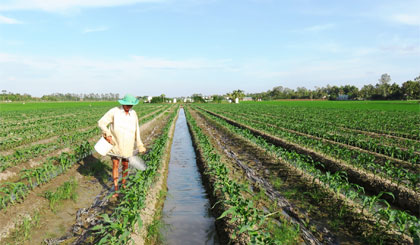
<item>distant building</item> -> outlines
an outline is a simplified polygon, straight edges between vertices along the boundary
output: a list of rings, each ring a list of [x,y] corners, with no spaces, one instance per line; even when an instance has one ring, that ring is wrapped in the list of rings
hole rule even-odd
[[[192,98],[188,97],[186,98],[184,98],[184,103],[189,102],[193,102],[194,100]]]
[[[246,101],[253,101],[252,97],[245,97],[241,100]]]

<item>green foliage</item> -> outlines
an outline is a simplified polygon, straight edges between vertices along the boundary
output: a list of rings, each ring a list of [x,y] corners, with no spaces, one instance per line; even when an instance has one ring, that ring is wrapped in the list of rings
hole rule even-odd
[[[203,133],[189,113],[188,109],[186,109],[186,115],[189,126],[192,131],[193,137],[196,144],[203,156],[207,169],[206,174],[210,175],[215,180],[214,187],[215,191],[220,191],[225,198],[219,201],[225,210],[218,219],[226,218],[229,223],[235,223],[235,229],[231,237],[234,241],[240,234],[245,233],[250,239],[251,244],[284,244],[285,240],[296,240],[298,236],[299,230],[290,225],[288,229],[293,230],[294,236],[291,238],[289,233],[283,237],[274,236],[268,228],[267,224],[271,224],[268,218],[271,214],[266,215],[262,210],[256,208],[252,200],[244,197],[243,192],[251,192],[247,186],[240,184],[230,177],[229,171],[225,164],[221,161],[220,155],[216,152],[207,136]]]
[[[366,211],[370,213],[376,218],[378,222],[384,222],[389,227],[397,228],[399,232],[409,235],[416,239],[420,230],[420,222],[418,218],[405,211],[392,209],[387,201],[380,197],[387,195],[394,198],[393,194],[389,192],[381,192],[375,195],[366,195],[363,187],[348,181],[346,172],[338,171],[332,173],[328,171],[321,171],[323,164],[315,161],[309,156],[269,143],[259,135],[255,135],[246,129],[234,126],[222,119],[208,113],[200,109],[200,113],[216,121],[233,133],[241,135],[297,168],[301,169],[305,172],[312,176],[312,183],[319,181],[324,184],[325,188],[333,190],[337,196],[341,194],[354,201],[361,200],[361,216]],[[349,154],[344,154],[345,149],[339,148],[322,141],[311,140],[309,145],[304,142],[309,140],[307,137],[284,131],[278,129],[272,125],[266,126],[271,120],[267,117],[270,113],[265,112],[263,107],[258,107],[258,116],[259,120],[248,120],[253,117],[250,104],[244,106],[245,111],[239,112],[240,106],[230,107],[232,114],[221,105],[207,105],[206,107],[211,109],[238,121],[238,115],[245,112],[246,116],[240,117],[241,122],[274,135],[281,133],[281,137],[293,140],[299,137],[303,140],[295,141],[300,144],[304,144],[310,147],[317,146],[324,147],[332,152],[334,156],[342,158],[346,156],[350,159],[355,159],[359,164],[363,161],[369,162],[375,171],[382,171],[387,174],[391,173],[391,176],[396,171],[398,178],[410,176],[409,171],[403,171],[399,168],[394,167],[387,161],[383,165],[377,164],[370,157],[365,158],[355,157],[356,152]],[[322,129],[322,126],[312,127],[309,119],[304,125],[312,128],[316,130]],[[276,117],[276,123],[284,120],[288,120],[290,116],[286,117]],[[414,173],[414,186],[418,184],[418,179]],[[261,121],[262,115],[266,117]],[[293,124],[298,124],[297,119]],[[333,132],[337,132],[336,127]],[[281,113],[283,116],[288,114]],[[280,108],[277,108],[277,114]],[[310,116],[302,115],[310,118]]]
[[[106,214],[102,214],[102,223],[93,228],[98,244],[124,244],[133,243],[130,236],[132,232],[143,225],[139,210],[142,210],[145,206],[147,191],[153,183],[162,162],[162,158],[164,154],[169,141],[169,131],[173,121],[178,111],[178,106],[170,116],[168,122],[164,128],[162,134],[154,141],[151,149],[144,157],[148,168],[144,171],[138,171],[133,175],[129,175],[127,181],[127,188],[119,190],[120,200],[119,204],[110,215]]]
[[[49,200],[49,205],[51,210],[55,213],[56,211],[57,205],[58,205],[60,201],[70,199],[74,201],[78,200],[77,199],[77,195],[76,190],[78,185],[77,180],[73,179],[65,182],[53,192],[49,191],[44,192],[44,197]]]
[[[33,216],[31,217],[24,217],[23,222],[18,225],[17,225],[15,229],[12,233],[10,237],[13,239],[14,244],[23,244],[31,238],[31,233],[32,229],[39,226],[40,216],[39,212],[35,212]]]

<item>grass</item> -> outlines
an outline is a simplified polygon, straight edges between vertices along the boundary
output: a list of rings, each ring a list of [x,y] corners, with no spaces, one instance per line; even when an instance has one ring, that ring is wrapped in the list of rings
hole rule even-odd
[[[36,227],[39,226],[40,216],[39,212],[35,212],[35,214],[31,217],[25,217],[22,223],[18,225],[17,226],[15,230],[13,231],[11,236],[10,236],[13,240],[13,244],[23,244],[23,243],[31,238],[31,230]]]
[[[44,193],[44,197],[49,200],[49,205],[51,210],[55,213],[58,205],[60,201],[65,200],[71,199],[74,201],[78,200],[77,199],[77,195],[76,191],[78,184],[76,180],[72,179],[72,180],[65,182],[61,186],[57,188],[55,192],[47,191]]]

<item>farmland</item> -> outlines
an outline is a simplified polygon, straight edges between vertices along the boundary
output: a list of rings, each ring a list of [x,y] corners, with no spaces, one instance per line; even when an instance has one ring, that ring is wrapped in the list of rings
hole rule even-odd
[[[223,104],[205,104],[192,106],[190,110],[192,120],[196,122],[197,127],[211,142],[207,148],[212,148],[219,153],[233,173],[239,174],[237,180],[246,179],[252,185],[252,189],[264,192],[271,201],[262,209],[267,211],[270,206],[281,206],[285,214],[283,218],[279,217],[278,221],[286,220],[292,226],[300,225],[301,230],[300,239],[322,243],[350,242],[355,243],[397,243],[402,242],[413,243],[419,233],[420,173],[419,169],[420,157],[419,124],[420,120],[419,105],[414,103],[368,102],[284,102],[243,103],[235,105]],[[255,229],[241,239],[267,239],[253,233],[262,230],[274,234],[268,227],[260,227],[252,225]],[[231,220],[241,220],[237,226],[246,226],[246,219],[238,218],[232,215]],[[223,208],[227,209],[233,204],[228,204]]]
[[[113,224],[121,223],[119,210],[127,210],[127,206],[110,202],[111,184],[109,159],[92,152],[94,144],[101,135],[96,121],[109,109],[119,104],[115,102],[81,102],[79,103],[47,103],[1,104],[0,169],[0,194],[1,236],[2,244],[28,243],[39,244],[45,242],[54,243],[66,241],[90,241],[94,243],[99,239],[109,242],[114,238],[101,236],[100,231],[93,234],[92,227],[100,222],[105,230],[107,226],[101,217],[111,217]],[[148,150],[146,157],[150,168],[140,176],[132,174],[130,178],[146,179],[155,174],[168,139],[168,131],[177,113],[177,107],[168,105],[140,105],[135,108],[139,117],[142,133],[141,137]],[[126,225],[133,225],[140,221],[133,210],[133,219],[121,226],[124,230],[131,231]],[[131,184],[136,186],[135,192],[145,191],[146,187],[142,185],[134,185],[139,182],[132,179]],[[138,201],[134,209],[139,210],[141,205]],[[118,234],[115,238],[125,241]],[[145,196],[135,195],[143,200]],[[23,232],[25,236],[19,236]],[[125,196],[129,196],[128,191]]]
[[[119,191],[122,197],[113,202],[109,197],[112,193],[111,162],[93,151],[93,146],[101,134],[96,121],[118,102],[69,102],[12,104],[0,104],[0,240],[2,244],[46,244],[67,243],[103,244],[152,243],[158,242],[154,224],[160,219],[159,212],[165,199],[164,192],[172,139],[178,114],[184,113],[196,155],[198,168],[211,205],[209,212],[216,218],[216,228],[221,244],[233,243],[238,244],[375,244],[416,243],[420,235],[420,104],[413,102],[272,101],[268,102],[242,102],[238,104],[184,104],[181,113],[179,104],[140,104],[134,107],[139,118],[142,139],[148,150],[143,156],[148,166],[146,171],[130,172],[126,188]]]

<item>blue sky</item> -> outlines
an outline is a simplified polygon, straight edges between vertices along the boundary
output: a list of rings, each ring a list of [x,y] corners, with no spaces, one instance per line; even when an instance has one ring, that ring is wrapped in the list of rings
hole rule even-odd
[[[420,1],[371,0],[333,1],[297,0],[293,1],[255,0],[61,0],[0,0],[0,89],[39,96],[56,92],[87,93],[117,93],[121,94],[183,96],[199,93],[207,95],[223,94],[239,88],[248,92],[260,92],[279,86],[294,88],[302,86],[312,89],[317,86],[352,84],[360,87],[369,83],[375,84],[382,73],[389,73],[393,81],[399,84],[420,75]]]

